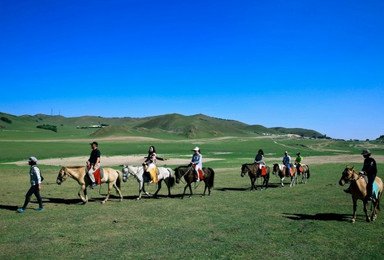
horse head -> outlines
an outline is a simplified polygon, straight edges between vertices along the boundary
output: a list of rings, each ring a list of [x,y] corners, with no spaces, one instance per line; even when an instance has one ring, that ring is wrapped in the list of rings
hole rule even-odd
[[[173,170],[175,175],[177,185],[178,184],[179,184],[181,176],[180,171],[180,167],[178,167]]]
[[[241,168],[241,177],[244,177],[246,173],[250,172],[249,171],[249,167],[248,169],[247,164],[243,164]]]
[[[57,177],[56,183],[59,185],[61,185],[61,183],[65,181],[69,175],[68,176],[67,169],[66,167],[62,167],[59,171],[59,173]]]
[[[273,163],[273,172],[271,172],[275,175],[279,170],[279,164],[275,163],[274,165]]]
[[[129,169],[129,166],[125,165],[124,164],[122,169],[123,175],[123,181],[126,182],[127,182],[129,176],[132,175],[132,174]]]
[[[346,166],[346,167],[342,173],[342,175],[339,181],[339,185],[342,186],[343,186],[350,181],[354,179],[354,174],[355,172],[354,167]]]

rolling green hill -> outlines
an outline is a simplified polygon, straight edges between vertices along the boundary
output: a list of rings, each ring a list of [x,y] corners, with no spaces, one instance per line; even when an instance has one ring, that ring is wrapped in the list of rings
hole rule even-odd
[[[100,137],[117,136],[134,136],[138,135],[143,136],[179,138],[205,138],[227,136],[248,136],[293,134],[305,137],[316,138],[324,138],[324,135],[314,130],[295,128],[288,128],[278,127],[268,128],[261,125],[248,125],[242,122],[211,117],[201,114],[186,116],[178,114],[171,114],[141,118],[121,117],[123,118],[108,118],[91,116],[73,117],[54,116],[44,115],[44,114],[16,116],[0,112],[0,139],[22,139],[55,138],[59,139],[74,138]],[[58,132],[49,131],[56,128]]]

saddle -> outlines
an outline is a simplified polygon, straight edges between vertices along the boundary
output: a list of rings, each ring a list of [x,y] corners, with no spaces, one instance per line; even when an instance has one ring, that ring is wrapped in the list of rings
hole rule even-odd
[[[204,174],[202,170],[203,169],[198,169],[199,179],[202,180],[204,179]],[[197,179],[197,174],[195,169],[195,174],[194,175],[195,179]],[[193,166],[194,170],[195,168],[195,166]]]
[[[101,184],[101,180],[104,176],[104,173],[102,167],[99,167],[93,174],[95,178],[95,180],[97,184]],[[91,168],[91,165],[88,165],[88,172]]]
[[[256,166],[258,170],[257,171],[258,174],[257,175],[265,176],[267,173],[266,166],[262,166],[260,170],[260,164],[258,163],[256,163]]]

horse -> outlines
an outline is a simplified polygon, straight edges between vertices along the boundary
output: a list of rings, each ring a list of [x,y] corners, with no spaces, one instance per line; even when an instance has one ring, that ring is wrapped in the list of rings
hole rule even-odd
[[[147,183],[151,181],[151,180],[150,176],[146,175],[142,166],[138,167],[124,165],[122,170],[123,174],[123,181],[125,182],[127,181],[129,176],[134,176],[137,180],[139,184],[139,195],[137,199],[138,200],[142,199],[141,198],[141,193],[144,192],[148,197],[152,196],[146,191],[145,190],[144,183]],[[161,167],[157,167],[158,173],[158,187],[156,191],[152,197],[156,197],[162,186],[162,181],[164,180],[167,186],[168,190],[168,197],[171,197],[171,193],[170,188],[174,186],[175,182],[175,177],[172,170],[173,169]]]
[[[191,166],[180,166],[174,169],[176,178],[176,183],[179,183],[183,176],[186,183],[181,199],[183,199],[184,196],[186,192],[187,187],[189,187],[190,192],[189,199],[192,195],[192,190],[191,183],[196,182],[195,169]],[[202,197],[204,197],[207,189],[208,189],[208,197],[211,193],[211,189],[214,185],[214,179],[215,173],[213,169],[209,167],[208,168],[204,167],[202,168],[204,175],[204,177],[202,181],[204,181],[205,185],[204,191],[202,195]]]
[[[296,163],[295,162],[295,166],[298,176],[296,178],[296,184],[297,184],[299,176],[301,176],[301,183],[306,184],[308,179],[309,179],[310,175],[310,173],[309,166],[305,164],[301,164],[299,167],[299,169],[297,169],[298,164]]]
[[[286,175],[286,166],[282,164],[274,164],[273,167],[273,173],[275,176],[277,172],[279,177],[280,177],[281,183],[281,187],[285,186],[283,180],[284,182],[285,177],[291,177],[291,181],[290,186],[291,187],[295,185],[295,181],[297,177],[296,173],[296,169],[295,167],[291,167],[292,175]]]
[[[339,181],[339,185],[343,186],[350,181],[350,189],[352,197],[353,203],[353,216],[351,220],[352,224],[356,221],[356,217],[357,201],[359,199],[363,201],[364,210],[367,222],[376,220],[377,215],[377,211],[380,207],[380,199],[383,192],[383,183],[380,177],[375,177],[375,181],[378,186],[378,190],[377,199],[372,199],[373,208],[372,213],[370,218],[367,211],[367,204],[368,202],[366,198],[367,193],[366,190],[367,183],[364,177],[354,170],[354,167],[346,166]]]
[[[79,198],[80,197],[84,204],[88,202],[87,189],[92,183],[88,175],[85,170],[85,166],[76,166],[72,167],[62,167],[59,171],[56,182],[59,186],[69,177],[70,177],[77,181],[81,188],[78,193]],[[106,203],[109,198],[111,193],[112,187],[114,187],[120,197],[120,201],[122,201],[123,197],[120,190],[122,177],[122,173],[120,171],[110,168],[103,168],[104,175],[102,179],[101,178],[101,183],[108,183],[108,192],[106,198],[102,202],[103,204]]]
[[[263,185],[266,189],[268,186],[268,184],[270,176],[270,167],[265,165],[266,173],[265,175],[261,175],[259,167],[259,165],[255,163],[251,163],[253,164],[243,164],[241,168],[241,177],[244,177],[247,172],[248,174],[251,182],[251,186],[250,190],[257,189],[255,182],[257,179],[258,178],[263,177],[263,182],[262,187]]]

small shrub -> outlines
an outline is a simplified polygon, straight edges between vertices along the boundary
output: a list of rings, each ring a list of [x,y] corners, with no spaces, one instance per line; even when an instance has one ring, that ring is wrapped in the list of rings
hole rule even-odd
[[[5,122],[11,124],[12,122],[9,118],[5,117],[0,117],[0,120]]]
[[[48,130],[50,130],[56,132],[57,132],[57,126],[53,125],[45,124],[41,125],[38,125],[37,128]]]

